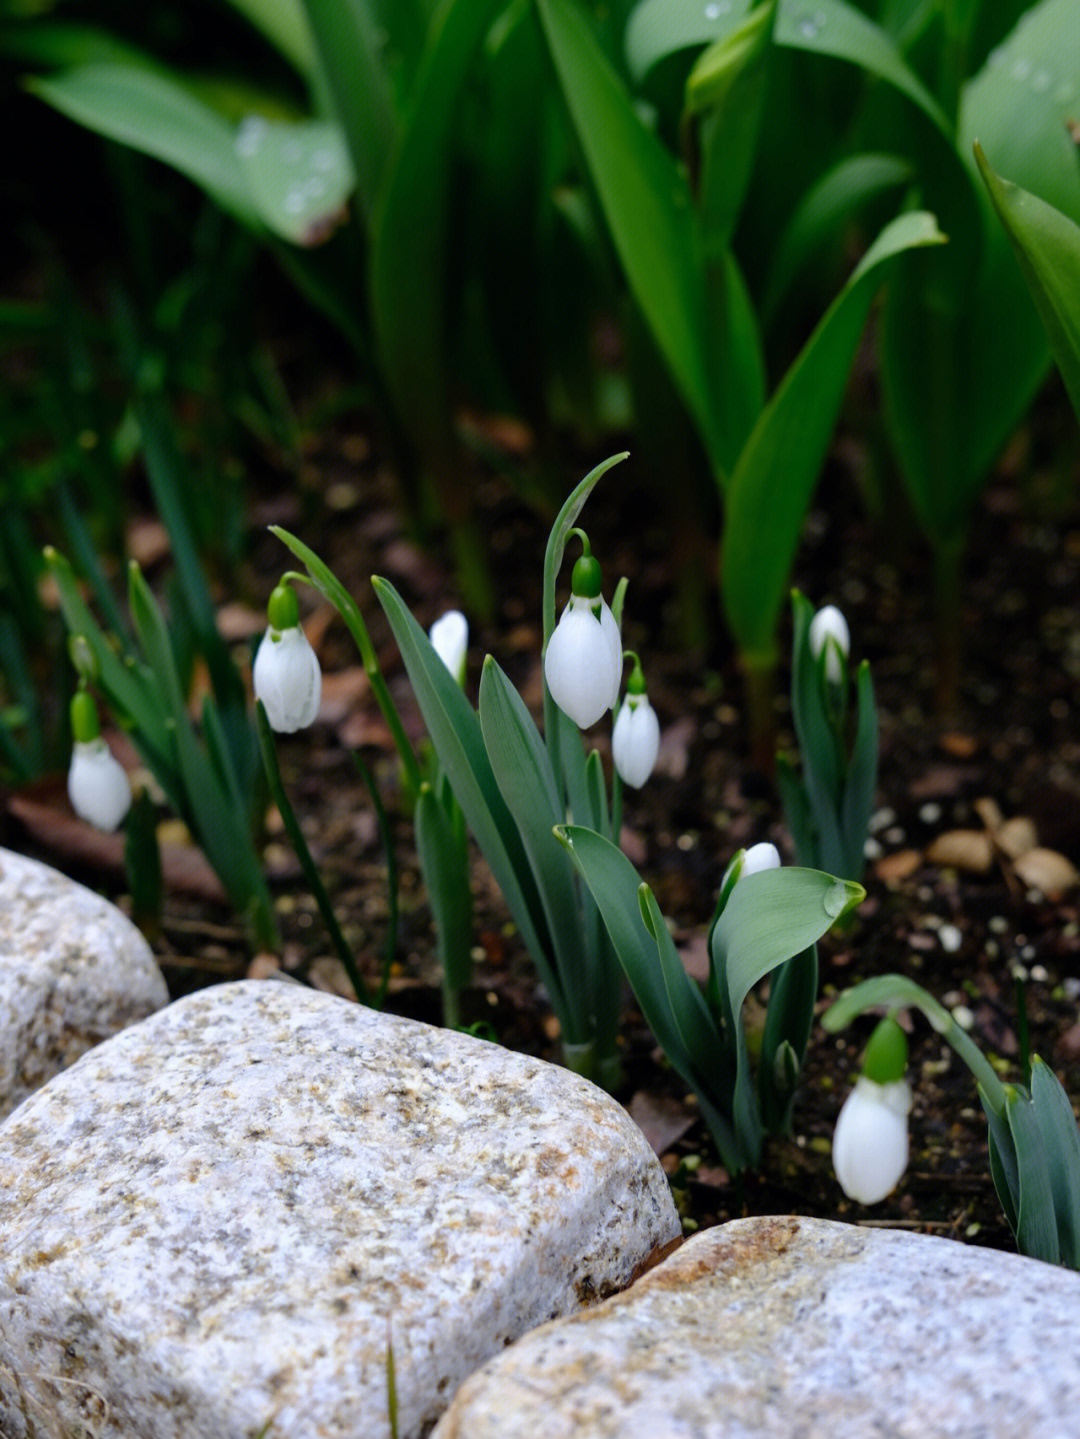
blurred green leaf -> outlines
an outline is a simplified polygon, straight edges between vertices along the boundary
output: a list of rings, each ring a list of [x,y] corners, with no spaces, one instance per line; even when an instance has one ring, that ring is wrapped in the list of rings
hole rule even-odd
[[[1019,1200],[1017,1212],[1016,1239],[1018,1247],[1023,1254],[1051,1263],[1059,1263],[1060,1255],[1048,1158],[1043,1136],[1033,1104],[1025,1093],[1009,1086],[1006,1102],[1006,1116],[1016,1153],[1019,1184]]]
[[[703,325],[705,303],[692,201],[685,178],[655,135],[643,125],[619,76],[614,72],[573,0],[536,0],[562,90],[632,292],[648,322],[678,388],[718,469],[722,470],[725,447],[718,429],[717,401],[708,384]]]
[[[259,224],[235,150],[233,127],[208,106],[197,100],[180,82],[156,68],[103,62],[83,65],[51,78],[31,77],[24,82],[28,89],[65,115],[101,135],[124,144],[173,166],[202,188],[239,221],[256,228]]]
[[[302,0],[228,0],[235,8],[310,84],[316,79],[319,64],[311,28]]]
[[[776,661],[775,631],[805,513],[826,454],[850,367],[874,292],[881,281],[880,267],[908,248],[935,244],[943,240],[932,216],[920,211],[900,216],[885,227],[868,250],[798,356],[761,415],[738,460],[727,491],[721,574],[725,614],[740,649],[753,663],[766,666]]]
[[[236,153],[247,182],[253,206],[269,230],[296,245],[309,246],[326,239],[343,217],[345,204],[355,185],[355,176],[340,127],[335,123],[311,120],[291,121],[272,120],[249,114],[241,124],[236,141]]]
[[[1040,316],[1076,415],[1080,419],[1080,227],[1057,209],[998,176],[989,165],[979,143],[975,144],[975,156],[996,212],[1010,240]]]

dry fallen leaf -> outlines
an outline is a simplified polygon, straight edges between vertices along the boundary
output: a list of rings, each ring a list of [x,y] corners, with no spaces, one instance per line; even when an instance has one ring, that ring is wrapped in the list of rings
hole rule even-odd
[[[910,877],[918,870],[922,862],[922,856],[917,850],[906,849],[884,857],[875,863],[875,874],[885,883],[894,883]]]
[[[1055,851],[1036,847],[1014,860],[1014,871],[1025,885],[1040,892],[1052,901],[1060,900],[1068,890],[1075,886],[1080,876],[1076,869],[1066,857]]]
[[[1014,861],[1036,848],[1038,842],[1036,829],[1032,820],[1023,816],[1018,816],[1003,822],[993,834],[994,842],[1004,854]]]
[[[933,863],[954,868],[971,873],[987,873],[993,864],[993,845],[991,837],[986,831],[970,830],[956,830],[940,834],[926,850],[926,858]]]

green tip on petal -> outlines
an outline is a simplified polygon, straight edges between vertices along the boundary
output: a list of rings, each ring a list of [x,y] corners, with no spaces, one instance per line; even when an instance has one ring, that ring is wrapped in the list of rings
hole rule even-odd
[[[864,1076],[881,1085],[893,1083],[903,1078],[907,1067],[908,1049],[906,1037],[898,1022],[890,1016],[880,1021],[869,1041],[864,1054],[862,1070]]]
[[[89,743],[100,737],[100,726],[96,704],[87,690],[80,688],[72,698],[70,709],[71,727],[74,740],[78,743]]]
[[[274,630],[281,631],[297,627],[299,623],[299,608],[295,593],[289,585],[283,582],[276,586],[269,599],[267,610],[269,624]]]

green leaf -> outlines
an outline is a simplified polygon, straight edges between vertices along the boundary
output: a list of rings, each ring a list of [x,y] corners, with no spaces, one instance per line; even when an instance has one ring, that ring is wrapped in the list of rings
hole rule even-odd
[[[843,780],[843,765],[835,734],[827,713],[821,678],[821,668],[810,651],[809,630],[815,613],[814,606],[798,590],[792,593],[793,612],[792,671],[791,697],[793,722],[800,749],[803,783],[811,817],[813,840],[813,864],[829,871],[839,867],[840,850],[839,811]]]
[[[1031,1093],[1033,1107],[1045,1145],[1048,1173],[1059,1244],[1059,1262],[1075,1269],[1080,1269],[1080,1130],[1069,1098],[1053,1071],[1037,1056],[1032,1056]]]
[[[1019,1197],[1019,1177],[1015,1150],[1009,1126],[1004,1114],[996,1114],[984,1090],[980,1084],[978,1092],[988,1123],[988,1147],[991,1175],[998,1198],[1010,1229],[1015,1237],[1017,1230],[1017,1217]]]
[[[1000,177],[991,168],[978,142],[973,151],[997,215],[1009,238],[1048,337],[1074,410],[1080,419],[1080,227],[1054,207]]]
[[[469,984],[472,971],[472,901],[467,860],[467,849],[459,845],[450,817],[431,786],[425,783],[421,787],[414,814],[417,853],[435,924],[438,948],[446,983],[451,989],[460,990]]]
[[[566,1038],[570,1044],[586,1043],[592,1038],[587,963],[572,870],[565,851],[555,839],[553,829],[565,819],[556,793],[554,776],[544,743],[522,699],[490,655],[485,658],[480,688],[479,713],[482,735],[495,780],[520,835],[541,900],[554,951],[556,988],[550,994]]]
[[[318,73],[318,61],[312,32],[302,0],[229,0],[234,8],[246,18],[249,22],[309,83],[313,83]]]
[[[894,155],[869,153],[848,157],[840,161],[807,191],[782,232],[773,255],[760,307],[763,327],[771,325],[796,282],[803,267],[811,258],[843,233],[848,222],[865,207],[888,192],[911,183],[913,169],[910,161]]]
[[[1080,35],[1075,0],[1042,0],[1028,9],[1010,35],[992,52],[980,73],[963,88],[957,142],[961,155],[974,173],[972,154],[976,140],[993,159],[996,170],[1080,224],[1080,178],[1076,147],[1068,124],[1076,119],[1080,70]]]
[[[357,196],[363,219],[369,230],[384,185],[388,161],[394,147],[398,120],[378,19],[369,0],[303,0],[321,67],[334,100],[357,180]]]
[[[84,64],[52,78],[31,77],[24,82],[28,89],[62,113],[95,132],[169,164],[200,186],[233,216],[251,228],[260,226],[235,149],[234,127],[170,75],[156,68],[113,63]]]
[[[951,133],[951,127],[934,98],[906,63],[892,38],[859,10],[841,0],[814,0],[812,7],[803,0],[780,0],[774,35],[775,44],[845,60],[890,83],[914,102],[941,131]],[[639,81],[652,67],[669,54],[723,39],[743,23],[753,0],[733,0],[724,6],[704,4],[699,0],[645,0],[636,9],[627,28],[626,51],[631,71]]]
[[[248,115],[241,124],[236,141],[236,153],[249,190],[252,205],[267,228],[293,245],[310,246],[325,240],[343,218],[346,203],[355,186],[355,175],[340,126],[331,122],[311,120],[289,121],[268,119],[258,115]]]
[[[811,1031],[818,986],[818,963],[816,946],[811,946],[779,966],[772,977],[758,1067],[758,1090],[763,1127],[769,1133],[784,1133],[790,1128],[795,1093],[778,1083],[776,1071],[777,1060],[783,1046],[787,1046],[799,1068],[803,1065]]]
[[[672,1020],[678,1032],[681,1042],[698,1073],[707,1074],[718,1062],[723,1040],[697,984],[688,976],[651,889],[642,883],[638,890],[638,900],[645,926],[655,942]]]
[[[763,412],[737,462],[728,487],[722,557],[722,585],[725,613],[741,652],[755,663],[772,664],[776,657],[775,630],[805,514],[829,444],[850,367],[873,295],[881,280],[880,269],[905,250],[942,242],[933,217],[921,211],[900,216],[882,230],[810,337]]]
[[[1051,1263],[1059,1263],[1060,1255],[1054,1209],[1054,1196],[1050,1178],[1047,1153],[1039,1123],[1032,1101],[1022,1092],[1010,1086],[1007,1092],[1006,1115],[1017,1158],[1019,1189],[1016,1232],[1017,1245],[1022,1254]]]
[[[392,629],[431,741],[467,822],[503,894],[524,943],[545,980],[557,993],[557,983],[551,968],[543,909],[520,836],[500,791],[485,748],[479,718],[393,586],[381,578],[371,580]]]
[[[779,965],[810,948],[845,913],[866,897],[861,885],[812,870],[785,867],[740,877],[714,926],[710,944],[712,964],[730,1004],[737,1052],[737,1069],[733,1108],[736,1132],[749,1146],[751,1161],[756,1163],[759,1123],[745,1037],[740,1017],[743,1005],[752,987]]]
[[[844,873],[847,878],[858,879],[862,873],[865,861],[865,844],[875,800],[878,767],[879,733],[872,678],[868,662],[864,660],[856,671],[857,715],[855,739],[847,770],[840,817],[845,864]]]
[[[373,215],[370,278],[372,310],[384,372],[402,419],[435,469],[446,471],[454,436],[449,391],[446,280],[449,205],[454,173],[451,157],[462,88],[498,7],[498,0],[444,0],[432,21],[427,41]],[[379,139],[387,147],[389,135]]]
[[[702,316],[705,304],[691,196],[686,180],[659,140],[642,122],[620,78],[611,67],[573,0],[536,0],[559,81],[630,288],[647,321],[679,391],[718,469],[724,449],[716,418],[717,400],[708,383]]]

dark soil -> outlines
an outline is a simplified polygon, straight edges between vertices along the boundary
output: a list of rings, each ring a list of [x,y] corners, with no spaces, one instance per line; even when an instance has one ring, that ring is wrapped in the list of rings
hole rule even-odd
[[[1055,427],[1044,459],[1033,431],[1002,465],[979,512],[966,567],[963,673],[958,713],[943,721],[934,712],[933,612],[928,559],[905,529],[868,521],[856,484],[862,456],[842,443],[808,522],[794,580],[816,603],[837,602],[849,618],[855,653],[872,661],[882,727],[880,782],[866,900],[854,929],[821,943],[822,1002],[856,980],[892,970],[911,974],[949,1006],[967,1009],[977,1043],[1019,1077],[1015,977],[1023,974],[1032,1048],[1052,1063],[1071,1095],[1080,1097],[1080,933],[1076,889],[1050,897],[1024,882],[1000,853],[984,874],[932,864],[924,851],[943,832],[984,828],[977,803],[990,798],[1005,817],[1030,817],[1040,844],[1080,861],[1080,516],[1075,485],[1077,446],[1055,395],[1044,425]],[[626,639],[641,655],[665,736],[658,772],[643,791],[627,795],[625,847],[655,891],[691,967],[698,962],[722,869],[737,847],[768,838],[793,859],[772,781],[749,767],[740,676],[719,624],[705,657],[684,649],[669,557],[670,538],[651,514],[649,479],[630,461],[602,481],[583,517],[610,584],[627,573]],[[792,1138],[770,1144],[762,1169],[738,1187],[724,1172],[691,1097],[665,1064],[628,995],[625,1023],[625,1101],[663,1157],[689,1230],[747,1214],[799,1213],[894,1225],[1012,1248],[988,1173],[984,1121],[969,1074],[918,1018],[912,1026],[912,1161],[892,1198],[867,1213],[847,1204],[833,1177],[829,1150],[835,1116],[855,1074],[869,1022],[836,1039],[815,1030]],[[279,746],[286,781],[345,928],[367,972],[377,974],[388,925],[385,868],[373,810],[350,756],[357,745],[375,771],[393,826],[401,879],[401,922],[388,1008],[438,1022],[439,992],[430,921],[416,869],[409,818],[399,798],[394,753],[343,626],[307,599],[306,619],[328,680],[324,721]],[[302,490],[274,479],[254,511],[250,566],[242,581],[252,604],[261,604],[289,558],[262,526],[274,519],[302,533],[340,575],[364,608],[395,696],[418,727],[395,648],[366,580],[374,572],[391,578],[425,626],[459,600],[443,546],[420,549],[403,529],[393,483],[356,422],[307,457]],[[233,915],[212,899],[169,892],[157,945],[172,994],[276,965],[319,986],[349,991],[314,908],[272,826],[268,850],[284,939],[281,955],[251,957]],[[538,709],[541,562],[549,524],[491,476],[478,482],[476,504],[492,557],[499,610],[490,624],[472,626],[469,693],[475,695],[482,655],[490,650]],[[475,865],[477,963],[467,1017],[486,1020],[501,1043],[555,1060],[558,1029],[483,863]],[[31,832],[9,812],[6,841],[56,861],[56,830],[38,821]],[[122,896],[122,880],[86,859],[57,861],[83,879]],[[783,694],[775,703],[780,742],[792,744]],[[567,491],[590,465],[565,465]],[[1064,485],[1059,434],[1069,460]]]

